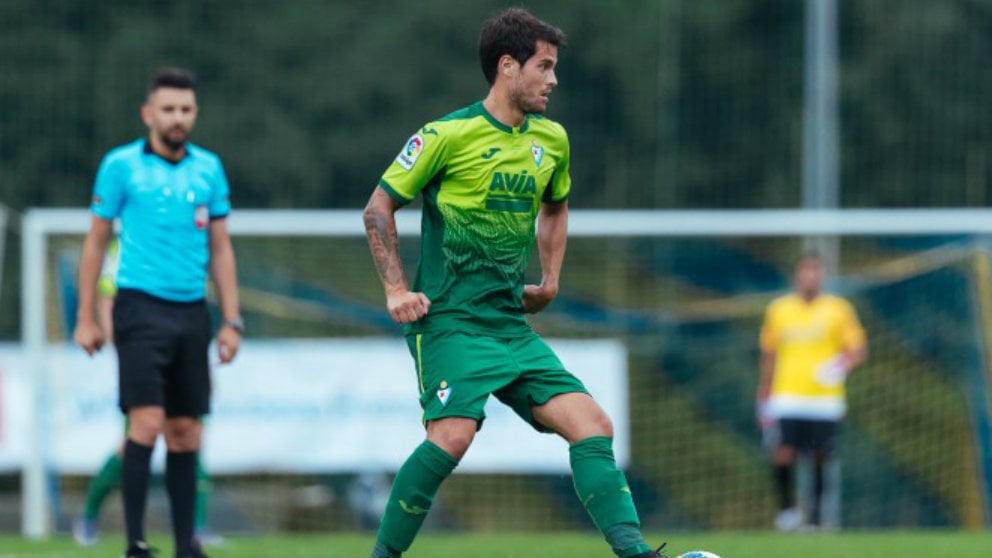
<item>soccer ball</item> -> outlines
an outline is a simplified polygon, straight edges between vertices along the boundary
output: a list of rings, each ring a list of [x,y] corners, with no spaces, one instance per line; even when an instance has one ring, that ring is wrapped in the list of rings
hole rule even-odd
[[[693,550],[680,555],[676,558],[720,558],[719,556],[713,553],[707,551],[697,550]]]

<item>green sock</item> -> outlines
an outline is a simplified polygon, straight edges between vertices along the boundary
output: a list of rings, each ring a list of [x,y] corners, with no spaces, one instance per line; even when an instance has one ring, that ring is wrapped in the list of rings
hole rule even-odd
[[[371,558],[400,558],[401,554],[399,551],[395,551],[386,546],[385,544],[377,540],[373,549],[371,556]]]
[[[199,529],[204,528],[207,524],[208,497],[212,487],[212,481],[202,465],[202,459],[198,456],[196,467],[196,494],[194,524],[195,529]]]
[[[622,471],[617,468],[612,448],[612,437],[591,437],[575,443],[569,449],[573,480],[576,492],[585,509],[617,555],[623,558],[650,551],[639,530],[640,523],[626,479]]]
[[[432,504],[434,497],[445,478],[450,475],[459,462],[430,441],[425,440],[412,454],[402,466],[395,477],[387,505],[378,530],[376,545],[371,558],[395,558],[410,547]]]
[[[121,481],[122,461],[120,455],[114,453],[107,459],[97,475],[90,483],[85,506],[84,518],[93,521],[97,521],[103,503],[111,491],[120,486]]]

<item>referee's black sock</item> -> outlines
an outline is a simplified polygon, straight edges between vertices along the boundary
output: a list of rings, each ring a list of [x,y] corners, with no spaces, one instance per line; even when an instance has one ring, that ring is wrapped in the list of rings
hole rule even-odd
[[[145,446],[128,439],[124,448],[122,464],[121,489],[128,543],[129,548],[139,541],[144,541],[144,518],[149,485],[150,467],[150,460],[154,446]]]
[[[167,452],[165,481],[169,496],[176,552],[176,556],[185,556],[193,544],[193,523],[195,510],[196,490],[196,474],[197,452],[171,452]]]

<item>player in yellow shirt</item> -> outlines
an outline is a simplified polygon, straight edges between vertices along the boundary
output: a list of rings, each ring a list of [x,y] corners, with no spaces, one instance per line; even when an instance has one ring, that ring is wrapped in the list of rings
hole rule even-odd
[[[848,374],[867,358],[866,337],[853,306],[841,297],[823,293],[824,266],[818,254],[808,253],[799,258],[795,271],[795,292],[775,299],[767,309],[760,336],[761,353],[760,378],[757,394],[758,414],[763,430],[775,433],[772,456],[780,510],[775,521],[776,529],[793,531],[804,523],[804,516],[796,507],[792,485],[793,472],[798,454],[808,451],[814,463],[814,499],[808,525],[818,526],[824,483],[824,465],[832,455],[837,428],[846,411],[845,380]]]

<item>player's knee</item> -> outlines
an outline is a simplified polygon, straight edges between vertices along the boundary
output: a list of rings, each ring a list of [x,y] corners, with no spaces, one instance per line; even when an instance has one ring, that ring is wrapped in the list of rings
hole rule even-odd
[[[793,465],[796,459],[796,450],[790,446],[780,446],[775,449],[773,458],[776,465]]]
[[[165,431],[166,443],[169,451],[180,452],[198,451],[200,446],[200,438],[201,426],[199,422],[194,419],[181,418],[166,420]]]
[[[598,413],[594,414],[590,422],[590,425],[596,432],[592,435],[599,436],[613,437],[614,433],[613,423],[607,414],[600,409]]]
[[[165,420],[164,413],[160,408],[146,407],[145,408],[133,409],[128,412],[128,438],[140,444],[148,446],[154,445],[156,439],[163,431]]]
[[[462,432],[449,432],[437,439],[434,443],[451,456],[458,460],[462,458],[470,446],[474,438],[473,434]]]
[[[468,419],[446,419],[441,421],[433,422],[428,427],[428,440],[436,445],[457,460],[461,459],[467,451],[474,439],[476,428],[476,422]]]
[[[200,450],[200,441],[198,437],[188,434],[181,436],[166,436],[166,443],[168,451],[173,452],[194,452]]]

